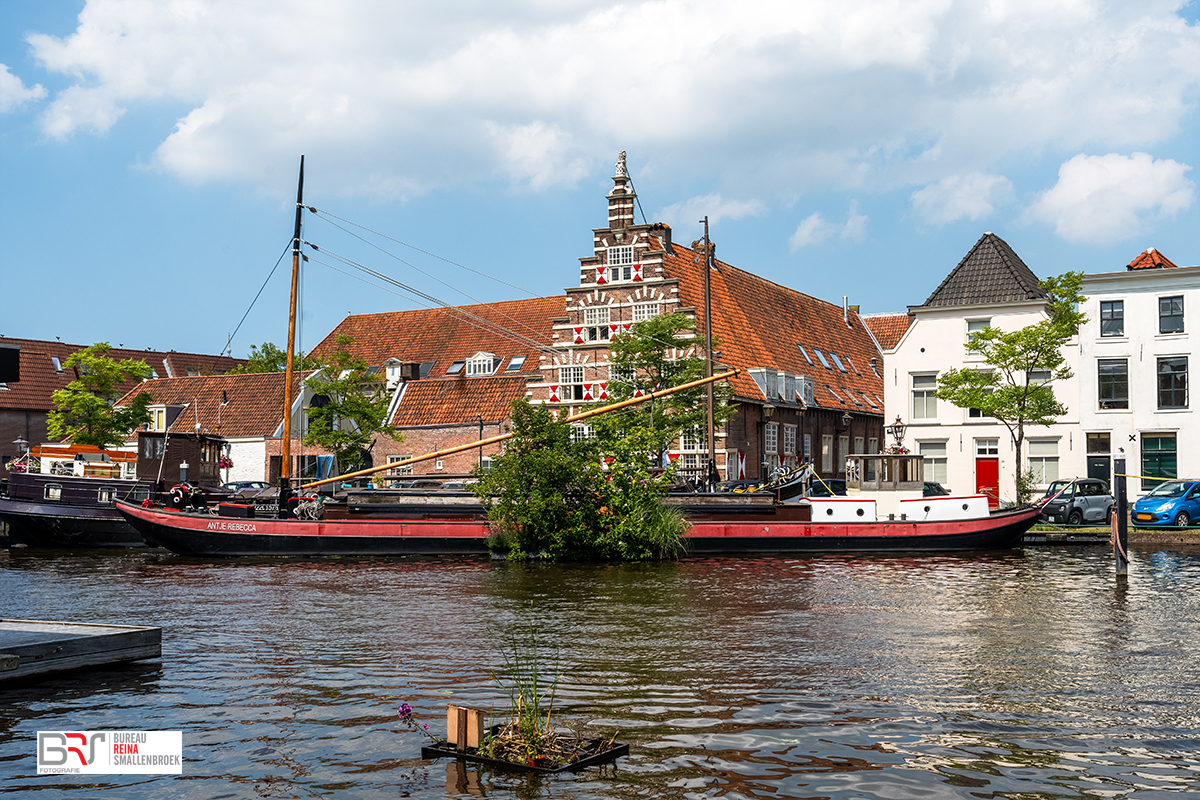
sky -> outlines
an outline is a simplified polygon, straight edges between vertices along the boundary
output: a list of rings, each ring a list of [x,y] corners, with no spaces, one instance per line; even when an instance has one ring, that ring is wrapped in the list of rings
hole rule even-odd
[[[0,335],[244,356],[252,344],[286,343],[290,256],[300,155],[305,155],[304,239],[321,248],[303,268],[299,347],[312,347],[346,315],[557,294],[579,280],[578,258],[591,255],[592,229],[607,225],[605,196],[622,149],[646,220],[670,223],[677,243],[700,239],[705,214],[721,260],[840,306],[843,296],[867,313],[898,312],[922,303],[985,231],[1002,236],[1038,276],[1116,271],[1151,246],[1181,266],[1200,264],[1200,111],[1200,2],[1059,0],[915,0],[601,3],[582,0],[446,0],[436,3],[305,0],[0,0]],[[359,264],[417,291],[417,295],[365,276]]]

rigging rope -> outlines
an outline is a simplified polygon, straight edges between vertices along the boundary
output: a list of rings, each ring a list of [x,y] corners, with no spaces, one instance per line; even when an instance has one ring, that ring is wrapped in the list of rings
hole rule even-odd
[[[292,247],[292,241],[290,237],[288,243],[280,257],[272,269],[237,326],[227,341],[226,345],[221,352],[231,352],[230,345],[234,337],[240,329],[276,270],[286,254]]]

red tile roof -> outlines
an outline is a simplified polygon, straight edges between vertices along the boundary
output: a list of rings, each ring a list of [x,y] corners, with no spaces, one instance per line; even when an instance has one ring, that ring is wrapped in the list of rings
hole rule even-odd
[[[77,377],[74,370],[65,368],[65,362],[70,355],[87,346],[50,341],[0,337],[0,344],[20,347],[21,381],[8,383],[9,390],[0,390],[0,408],[26,409],[47,411],[52,408],[52,391],[63,388]],[[137,359],[143,360],[161,376],[211,373],[230,370],[246,360],[201,354],[112,348],[107,355],[114,360]],[[52,357],[58,357],[62,372],[55,369]],[[131,381],[126,388],[134,386]]]
[[[896,314],[882,314],[866,315],[861,318],[871,332],[882,349],[887,350],[894,348],[908,328],[911,318],[906,312]]]
[[[484,423],[492,425],[508,418],[512,402],[526,396],[526,377],[521,375],[424,379],[407,383],[392,423],[399,427],[441,425],[477,424],[481,414]]]
[[[283,415],[284,372],[271,373],[167,378],[144,382],[124,396],[117,404],[128,403],[140,391],[150,391],[155,404],[179,405],[188,404],[170,429],[176,432],[193,432],[198,420],[203,432],[230,437],[256,437],[273,435],[281,423]],[[293,396],[299,391],[300,374],[293,376],[294,385]],[[229,400],[222,408],[222,398]]]
[[[812,297],[718,261],[711,277],[714,333],[720,340],[720,363],[744,369],[766,367],[812,377],[818,406],[825,408],[837,408],[863,413],[882,413],[882,408],[874,408],[862,398],[865,391],[873,403],[879,403],[883,393],[883,380],[872,370],[871,359],[883,359],[858,313],[849,311],[849,325],[843,320],[843,307]],[[703,260],[694,250],[677,245],[663,257],[666,276],[680,278],[680,303],[694,309],[699,331],[704,329]],[[760,401],[764,398],[751,376],[744,371],[731,381],[737,396]],[[819,347],[831,365],[827,370],[813,351]],[[835,353],[847,369],[843,373],[827,354]],[[811,365],[796,345],[803,344],[813,359]]]
[[[1127,265],[1127,270],[1151,269],[1156,268],[1178,268],[1176,265],[1154,248],[1148,248]]]
[[[557,296],[446,308],[424,309],[348,316],[312,350],[316,354],[332,353],[338,335],[347,335],[355,340],[352,351],[376,367],[391,357],[404,362],[435,362],[428,374],[429,379],[443,377],[453,361],[466,359],[478,352],[490,352],[503,360],[499,368],[505,371],[512,357],[526,356],[522,372],[535,372],[539,364],[537,347],[551,347],[551,318],[566,315],[565,296]]]

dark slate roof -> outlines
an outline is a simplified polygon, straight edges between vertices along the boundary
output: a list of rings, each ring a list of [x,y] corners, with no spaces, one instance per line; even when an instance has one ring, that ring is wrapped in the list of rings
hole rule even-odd
[[[991,232],[987,231],[921,307],[985,305],[995,303],[1044,298],[1049,295],[1038,287],[1038,278],[1005,241]]]

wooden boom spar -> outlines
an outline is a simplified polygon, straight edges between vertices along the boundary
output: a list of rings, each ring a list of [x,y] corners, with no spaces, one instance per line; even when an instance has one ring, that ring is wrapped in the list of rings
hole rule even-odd
[[[299,488],[308,489],[338,481],[360,477],[386,470],[409,465],[507,440],[513,437],[513,432],[479,440],[396,462],[376,466],[343,475],[304,484]],[[567,417],[565,422],[575,422],[658,398],[732,377],[741,371],[735,369],[660,391],[650,392],[645,395]]]

